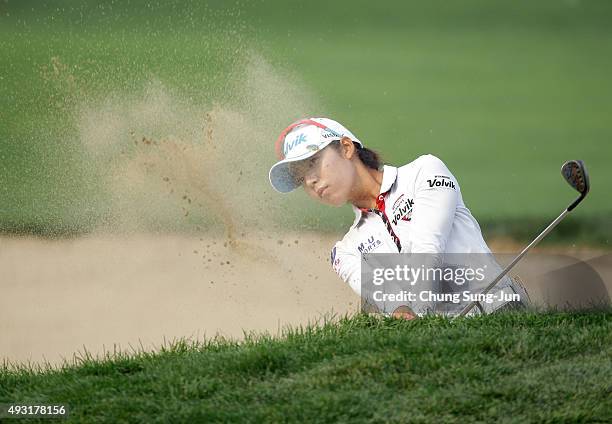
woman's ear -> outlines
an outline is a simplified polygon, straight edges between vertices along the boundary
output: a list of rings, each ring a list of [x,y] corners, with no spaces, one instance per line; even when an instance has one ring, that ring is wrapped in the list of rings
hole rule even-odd
[[[350,160],[351,159],[355,156],[356,150],[355,146],[352,140],[348,137],[344,136],[340,141],[341,150],[342,154],[343,157]]]

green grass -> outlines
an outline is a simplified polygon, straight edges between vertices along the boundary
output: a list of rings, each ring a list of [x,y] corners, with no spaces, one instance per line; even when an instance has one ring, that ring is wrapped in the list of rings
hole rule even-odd
[[[78,363],[53,370],[6,367],[0,371],[0,403],[62,403],[70,406],[71,422],[453,422],[608,422],[612,419],[612,362],[612,313],[608,310],[576,313],[508,313],[455,321],[434,317],[412,321],[381,319],[360,315],[306,327],[287,329],[281,338],[253,335],[241,344],[220,340],[196,343],[180,340],[159,351],[121,354],[100,361],[84,355]]]
[[[558,176],[561,163],[573,157],[586,161],[594,185],[589,197],[576,213],[585,224],[569,226],[560,238],[609,244],[612,233],[612,209],[605,187],[612,177],[608,161],[611,156],[612,68],[612,3],[605,1],[588,2],[475,0],[453,3],[412,1],[374,4],[364,1],[297,4],[269,0],[228,5],[224,2],[86,2],[6,2],[0,5],[0,182],[0,231],[54,234],[89,232],[105,215],[95,194],[103,191],[94,165],[84,162],[75,113],[81,103],[100,104],[108,94],[137,95],[154,78],[178,96],[202,105],[221,103],[235,96],[233,82],[242,79],[245,60],[252,51],[263,56],[281,74],[288,73],[304,86],[315,102],[306,109],[286,111],[286,104],[272,96],[264,99],[268,104],[250,112],[268,122],[275,109],[288,121],[300,114],[325,114],[335,117],[354,131],[367,145],[379,150],[387,161],[399,166],[426,152],[440,156],[459,179],[465,202],[491,235],[500,228],[515,228],[514,221],[534,222],[531,228],[539,228],[556,216],[573,195]],[[293,196],[277,201],[294,216],[291,226],[303,224],[325,230],[344,228],[352,219],[349,211],[320,208]],[[265,185],[266,170],[273,161],[272,141],[276,123],[270,128],[269,159],[256,164],[262,170],[255,179]],[[54,75],[54,65],[60,67],[60,76]],[[524,230],[512,234],[523,239]]]

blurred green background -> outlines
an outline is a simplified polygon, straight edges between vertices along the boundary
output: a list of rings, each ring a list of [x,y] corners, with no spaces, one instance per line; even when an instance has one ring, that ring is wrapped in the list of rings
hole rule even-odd
[[[560,166],[566,159],[585,159],[592,181],[592,193],[550,240],[609,244],[612,237],[612,205],[608,191],[612,178],[612,1],[503,1],[499,0],[370,2],[366,1],[186,1],[58,2],[0,0],[0,232],[56,235],[90,232],[107,213],[91,195],[99,190],[97,175],[81,159],[75,111],[83,102],[102,101],[108,92],[131,94],[142,90],[152,78],[195,104],[210,105],[229,100],[249,54],[256,52],[276,70],[306,90],[316,106],[302,112],[329,116],[347,125],[367,146],[379,150],[386,161],[399,166],[424,153],[434,153],[444,160],[459,180],[464,199],[489,236],[501,235],[527,239],[560,213],[575,195],[560,177]],[[279,197],[279,211],[297,212],[290,226],[337,231],[353,221],[351,211],[324,208],[307,202],[301,194]],[[272,129],[270,139],[261,143],[268,148],[260,179],[265,182],[268,167],[274,162]]]

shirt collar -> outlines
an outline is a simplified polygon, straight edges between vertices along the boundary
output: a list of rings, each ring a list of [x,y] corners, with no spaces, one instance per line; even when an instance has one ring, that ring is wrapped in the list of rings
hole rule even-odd
[[[383,165],[383,176],[380,190],[379,194],[382,194],[388,192],[396,181],[398,172],[397,168],[389,165]],[[362,217],[363,213],[361,209],[352,205],[352,208],[355,214],[355,218],[353,224],[351,225],[351,229],[358,225]]]
[[[385,193],[389,191],[395,182],[397,178],[397,174],[398,170],[397,168],[392,166],[384,165],[383,168],[383,177],[381,185],[380,194]]]

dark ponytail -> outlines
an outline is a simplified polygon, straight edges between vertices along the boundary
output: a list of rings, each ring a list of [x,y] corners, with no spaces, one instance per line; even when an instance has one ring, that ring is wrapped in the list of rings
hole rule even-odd
[[[382,162],[379,154],[375,151],[361,146],[357,143],[353,142],[357,150],[359,158],[366,167],[377,170],[380,170],[382,166]]]

